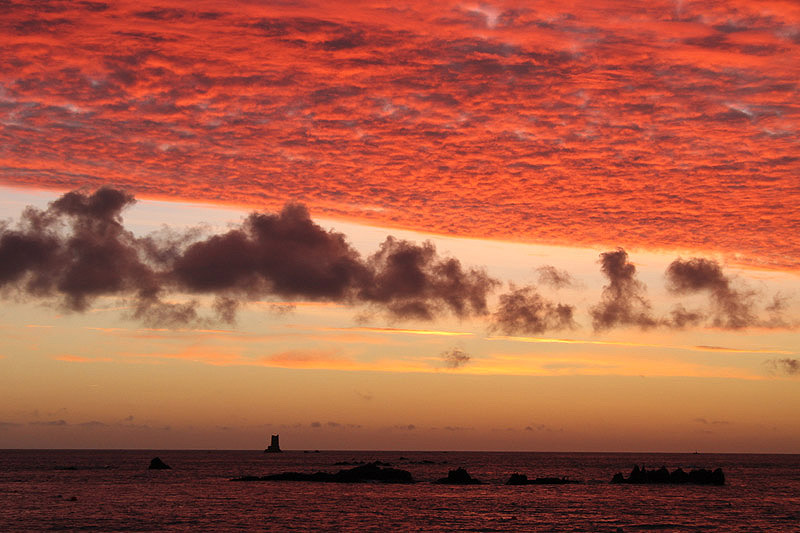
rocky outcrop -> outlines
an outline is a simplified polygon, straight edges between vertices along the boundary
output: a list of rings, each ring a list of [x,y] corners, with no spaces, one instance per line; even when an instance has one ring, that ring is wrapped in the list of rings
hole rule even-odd
[[[160,470],[167,469],[171,469],[171,467],[162,461],[159,457],[154,457],[151,461],[149,466],[148,469],[155,469]]]
[[[287,472],[264,476],[246,476],[233,479],[233,481],[295,481],[349,483],[370,482],[393,483],[415,483],[413,477],[410,472],[404,470],[392,468],[382,468],[376,463],[369,463],[334,473],[323,472],[307,473]]]
[[[694,469],[687,473],[682,469],[678,468],[670,473],[664,466],[656,470],[648,470],[642,466],[641,470],[636,464],[627,479],[620,473],[616,473],[610,483],[621,484],[685,484],[708,485],[725,485],[725,477],[721,467],[712,471],[704,468],[698,469]]]
[[[505,485],[550,485],[573,484],[581,483],[575,480],[571,480],[566,477],[540,477],[533,479],[528,479],[527,475],[523,474],[515,473],[510,476]]]
[[[459,467],[458,469],[449,471],[447,477],[438,479],[433,483],[442,484],[466,485],[477,484],[481,484],[482,482],[475,478],[471,477],[469,473],[463,468]]]

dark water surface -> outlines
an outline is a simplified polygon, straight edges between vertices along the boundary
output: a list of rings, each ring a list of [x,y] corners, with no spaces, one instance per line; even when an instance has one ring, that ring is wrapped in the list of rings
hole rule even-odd
[[[0,450],[0,531],[167,531],[172,530],[211,531],[249,530],[306,531],[683,531],[800,531],[800,455],[423,452],[334,452],[265,454],[259,451],[222,451]],[[231,477],[290,472],[336,471],[345,467],[334,463],[376,460],[410,471],[419,482],[413,485],[337,484],[294,482],[231,482]],[[608,484],[615,471],[629,472],[635,463],[651,468],[723,468],[727,479],[726,486],[637,486]],[[582,481],[581,485],[507,486],[503,484],[514,471],[530,477],[565,476]],[[486,484],[474,486],[443,486],[430,483],[460,465]],[[150,460],[157,456],[173,467],[169,470],[147,470]]]

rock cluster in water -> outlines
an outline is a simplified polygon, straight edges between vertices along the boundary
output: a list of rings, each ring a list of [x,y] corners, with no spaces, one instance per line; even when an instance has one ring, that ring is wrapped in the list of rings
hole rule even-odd
[[[372,464],[378,466],[389,467],[393,464],[379,461],[375,461],[371,463],[367,463],[366,461],[359,461],[353,460],[355,461],[339,461],[334,463],[335,466],[352,466],[368,464]]]
[[[694,469],[687,473],[679,467],[671,473],[663,466],[656,470],[648,470],[643,467],[639,469],[638,465],[635,465],[628,478],[624,478],[623,473],[618,473],[613,476],[611,483],[644,484],[686,484],[709,485],[725,485],[725,477],[721,467],[712,471],[704,468],[698,469]]]
[[[478,484],[483,483],[478,479],[471,477],[469,473],[463,468],[459,467],[458,469],[449,471],[447,477],[438,479],[433,483],[442,484],[467,485]]]
[[[305,473],[289,472],[264,476],[246,476],[234,479],[233,481],[296,481],[350,483],[367,482],[398,483],[411,483],[415,482],[410,472],[404,470],[392,468],[382,468],[376,463],[369,463],[351,469],[341,470],[335,474],[326,472]]]
[[[526,474],[513,473],[505,484],[507,485],[550,485],[573,484],[581,483],[575,480],[571,480],[566,477],[548,477],[529,479]]]

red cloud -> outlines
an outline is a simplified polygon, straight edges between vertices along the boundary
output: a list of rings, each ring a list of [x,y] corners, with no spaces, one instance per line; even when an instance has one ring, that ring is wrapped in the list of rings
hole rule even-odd
[[[64,189],[113,183],[143,195],[229,202],[274,209],[290,199],[306,203],[315,213],[435,232],[564,243],[693,248],[743,253],[748,262],[795,268],[800,265],[798,171],[796,81],[800,76],[800,8],[792,4],[730,0],[716,3],[628,2],[610,7],[586,0],[564,7],[562,2],[512,3],[466,10],[460,3],[396,2],[357,8],[242,6],[230,11],[188,7],[182,2],[54,3],[46,11],[17,4],[0,19],[0,54],[13,60],[0,65],[0,179],[7,183]]]

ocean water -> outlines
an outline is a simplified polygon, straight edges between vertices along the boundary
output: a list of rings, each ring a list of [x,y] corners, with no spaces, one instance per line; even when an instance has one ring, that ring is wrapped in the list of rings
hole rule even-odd
[[[260,451],[0,450],[0,531],[532,531],[748,531],[800,531],[800,455],[555,453],[403,452],[335,451],[265,454]],[[411,485],[286,482],[232,482],[231,478],[246,475],[264,475],[287,471],[310,472],[349,468],[334,463],[378,460],[411,472],[418,483]],[[609,481],[618,470],[628,474],[635,463],[650,468],[722,468],[726,475],[726,486],[655,486],[611,485]],[[509,486],[503,484],[514,471],[532,477],[557,476],[580,480],[581,484]],[[485,484],[469,486],[447,486],[430,483],[458,467],[463,467]],[[149,461],[158,455],[172,470],[148,470]]]

